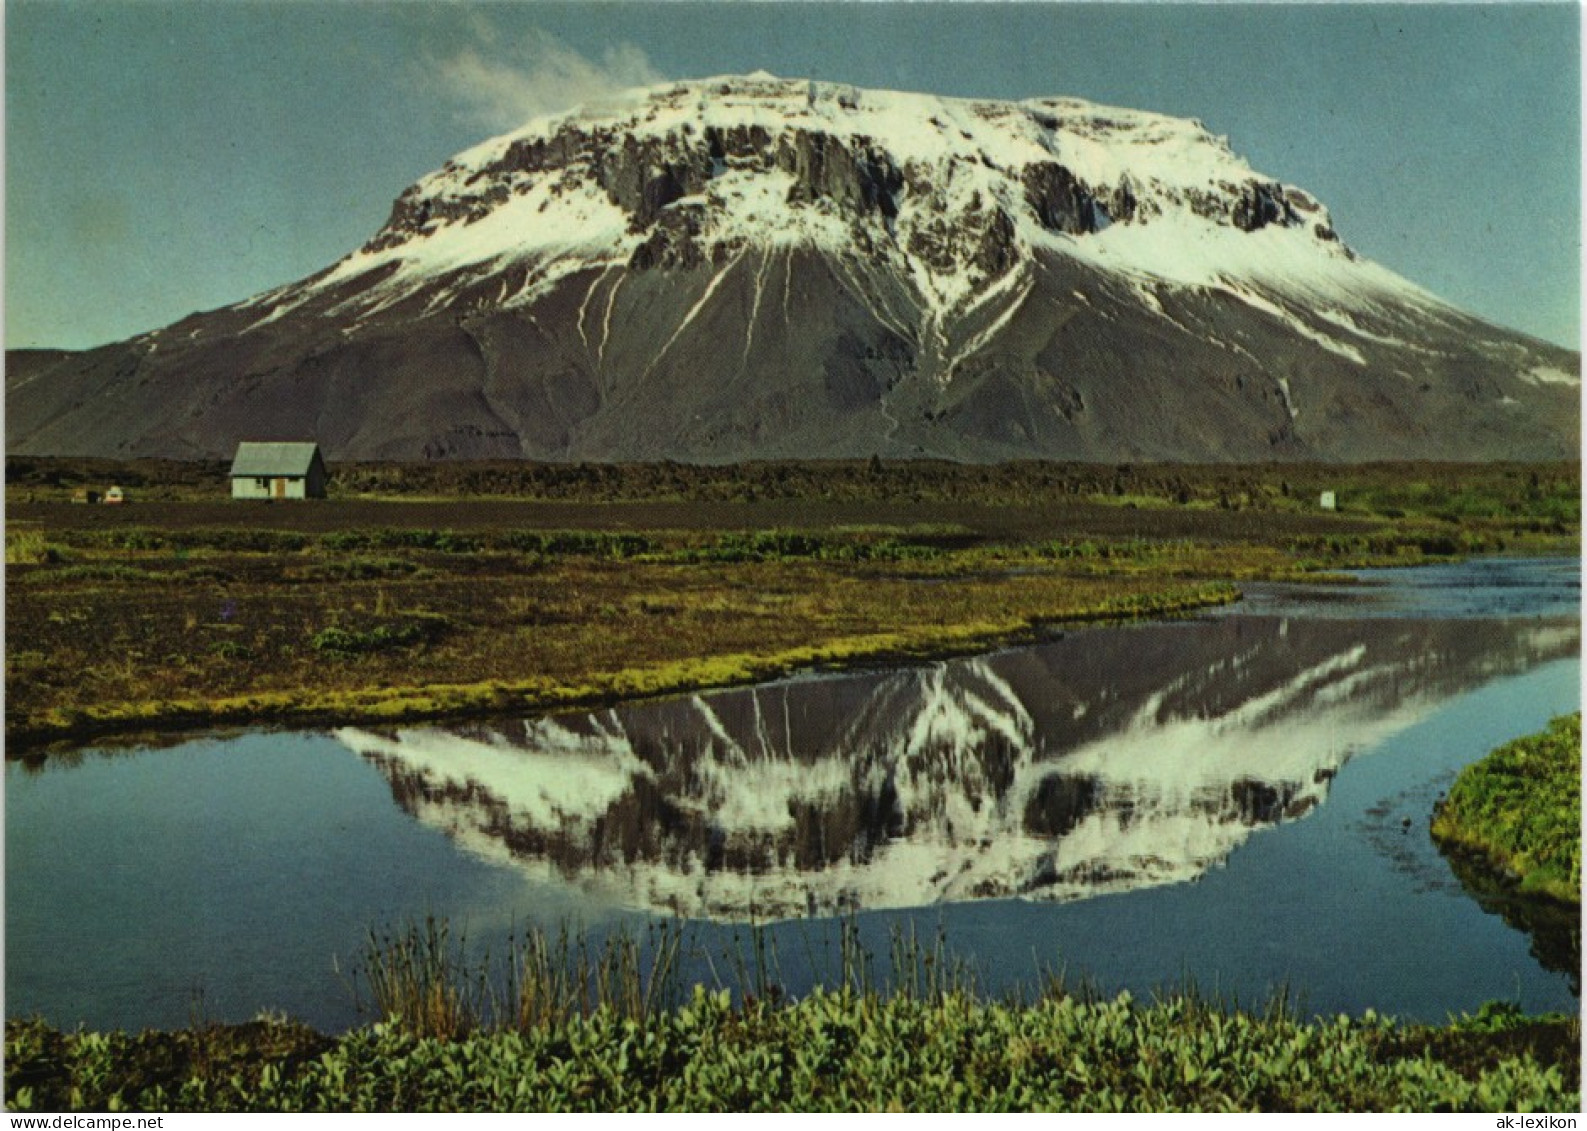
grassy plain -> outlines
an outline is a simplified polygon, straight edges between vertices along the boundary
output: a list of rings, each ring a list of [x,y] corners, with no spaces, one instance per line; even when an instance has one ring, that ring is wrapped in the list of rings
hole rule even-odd
[[[1139,468],[1030,464],[987,468],[942,464],[798,464],[716,468],[682,466],[356,465],[336,468],[326,502],[258,504],[225,500],[224,465],[14,459],[7,462],[6,723],[8,757],[94,736],[256,723],[386,721],[571,707],[753,681],[796,669],[968,652],[1029,638],[1049,624],[1168,615],[1235,598],[1241,580],[1304,577],[1329,568],[1493,552],[1573,553],[1579,544],[1580,474],[1576,465],[1468,465],[1347,468]],[[71,504],[73,489],[121,484],[134,501],[124,507]],[[1337,493],[1339,511],[1317,507],[1322,487]]]

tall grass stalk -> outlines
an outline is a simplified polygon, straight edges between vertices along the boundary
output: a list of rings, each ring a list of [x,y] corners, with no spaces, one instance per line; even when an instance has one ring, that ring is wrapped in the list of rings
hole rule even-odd
[[[784,997],[784,980],[782,976],[781,963],[775,939],[764,925],[752,923],[747,928],[747,937],[735,928],[731,936],[731,945],[723,956],[728,967],[733,973],[736,988],[741,998],[776,1002]],[[709,963],[714,975],[715,963]]]
[[[354,971],[354,991],[357,998],[360,978],[365,984],[373,1008],[380,1016],[412,1032],[445,1039],[461,1038],[483,1026],[488,999],[488,966],[473,966],[467,954],[466,938],[461,934],[454,938],[448,921],[428,915],[422,923],[382,934],[371,931],[361,961]]]
[[[973,966],[963,957],[955,955],[948,949],[945,929],[940,923],[929,945],[919,938],[915,924],[911,922],[906,929],[895,925],[890,936],[891,979],[890,996],[925,1002],[943,1002],[950,998],[974,999],[980,997],[979,980]]]
[[[540,929],[529,929],[509,942],[506,976],[496,1014],[498,1022],[524,1033],[561,1025],[574,1016],[590,1016],[601,1009],[637,1023],[648,1021],[681,1001],[678,962],[684,938],[680,925],[664,922],[650,927],[643,941],[624,931],[607,938],[597,952],[582,933],[575,942],[565,924],[553,939]]]
[[[553,937],[537,927],[511,936],[499,962],[487,952],[472,955],[462,934],[454,935],[447,921],[433,916],[402,929],[370,934],[352,977],[356,1003],[416,1035],[452,1039],[483,1030],[530,1032],[558,1027],[573,1018],[605,1011],[625,1019],[643,1023],[682,1002],[678,962],[683,943],[682,928],[666,922],[651,926],[643,940],[623,931],[608,937],[597,949],[582,932],[576,939],[565,925]]]
[[[534,926],[512,934],[500,955],[470,952],[466,939],[443,919],[431,917],[402,929],[371,934],[351,979],[358,1005],[416,1035],[452,1039],[483,1031],[545,1032],[599,1014],[646,1026],[685,1003],[694,988],[684,972],[685,961],[709,971],[716,988],[744,1005],[792,1006],[774,932],[758,923],[736,930],[713,950],[698,942],[692,931],[674,920],[654,923],[638,936],[624,928],[598,942],[565,924],[553,933]],[[867,1014],[901,1000],[939,1008],[958,1002],[968,1006],[989,1001],[980,972],[971,962],[951,950],[942,925],[927,939],[912,923],[891,928],[885,973],[879,977],[877,956],[864,941],[856,918],[838,922],[836,966],[829,950],[823,963],[805,938],[811,985],[858,1002]],[[1002,995],[1008,1008],[1044,1001],[1069,1001],[1084,1009],[1108,1000],[1094,980],[1069,978],[1064,971],[1036,962],[1036,981]],[[1154,997],[1166,1008],[1211,1014],[1241,1009],[1238,1000],[1204,992],[1187,971],[1180,987],[1161,987]],[[1286,984],[1271,995],[1261,1016],[1272,1025],[1298,1020],[1299,1002]]]

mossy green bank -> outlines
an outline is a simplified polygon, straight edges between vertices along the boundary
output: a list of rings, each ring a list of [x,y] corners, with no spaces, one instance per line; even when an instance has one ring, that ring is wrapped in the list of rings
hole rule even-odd
[[[1545,731],[1510,742],[1464,770],[1437,809],[1432,824],[1432,834],[1442,845],[1478,858],[1490,872],[1505,878],[1520,893],[1580,906],[1581,898],[1581,718],[1579,713],[1554,719]]]

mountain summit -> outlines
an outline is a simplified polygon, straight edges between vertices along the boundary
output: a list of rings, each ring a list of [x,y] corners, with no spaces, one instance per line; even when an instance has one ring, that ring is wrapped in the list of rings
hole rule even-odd
[[[318,275],[116,345],[76,354],[16,353],[8,359],[6,440],[12,453],[219,456],[245,436],[314,436],[330,458],[735,459],[856,456],[1193,461],[1571,457],[1579,451],[1579,355],[1473,318],[1350,250],[1312,195],[1258,174],[1199,123],[1068,99],[998,102],[877,91],[758,75],[662,85],[544,119],[464,152],[399,195],[386,225],[362,247]]]

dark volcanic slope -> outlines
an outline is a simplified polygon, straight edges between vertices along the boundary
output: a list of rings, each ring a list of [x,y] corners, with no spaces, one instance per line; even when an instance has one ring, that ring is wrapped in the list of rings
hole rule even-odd
[[[316,277],[89,353],[8,356],[6,441],[12,454],[226,456],[239,438],[315,437],[332,458],[730,459],[928,455],[959,459],[1225,460],[1562,458],[1579,452],[1579,356],[1468,317],[1343,246],[1319,201],[1256,174],[1197,123],[1062,99],[1010,104],[864,91],[757,77],[656,87],[610,106],[541,121],[463,154],[401,195],[386,226],[367,245]]]

